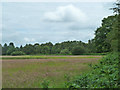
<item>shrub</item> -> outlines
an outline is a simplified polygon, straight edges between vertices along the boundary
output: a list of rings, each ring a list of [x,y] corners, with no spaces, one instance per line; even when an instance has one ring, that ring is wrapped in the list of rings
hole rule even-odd
[[[49,88],[49,85],[50,81],[46,79],[45,78],[41,84],[43,89],[44,88]]]
[[[15,51],[11,53],[12,56],[23,55],[25,55],[25,53],[21,51]]]
[[[110,54],[105,57],[101,60],[99,64],[92,66],[93,70],[91,73],[84,74],[76,78],[74,81],[68,83],[70,84],[66,87],[73,88],[120,88],[119,74],[118,65],[119,67],[119,58],[117,53],[113,53],[115,54]]]

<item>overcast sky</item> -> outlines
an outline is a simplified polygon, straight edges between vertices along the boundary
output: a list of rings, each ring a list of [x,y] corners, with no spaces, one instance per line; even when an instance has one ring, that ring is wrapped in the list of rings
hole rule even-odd
[[[54,43],[66,41],[71,40],[80,40],[84,42],[86,42],[90,39],[94,38],[94,32],[98,26],[99,27],[101,25],[101,21],[103,18],[113,14],[111,10],[108,9],[112,7],[113,7],[113,2],[81,2],[77,3],[61,2],[22,2],[16,3],[10,2],[6,2],[2,4],[2,24],[3,28],[2,31],[2,44],[5,43],[14,42],[16,46],[24,45],[28,43],[34,44],[35,43],[41,43],[50,42]]]

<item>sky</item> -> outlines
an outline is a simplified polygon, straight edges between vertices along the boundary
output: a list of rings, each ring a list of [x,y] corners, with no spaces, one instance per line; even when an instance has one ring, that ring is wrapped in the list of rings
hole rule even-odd
[[[97,28],[100,27],[102,19],[113,14],[113,13],[109,8],[113,7],[113,2],[6,2],[2,3],[2,44],[12,42],[14,42],[16,46],[24,45],[27,44],[42,43],[51,42],[54,44],[56,43],[71,40],[69,41],[78,40],[76,41],[80,40],[84,42],[86,42],[89,40],[94,38],[94,33]]]

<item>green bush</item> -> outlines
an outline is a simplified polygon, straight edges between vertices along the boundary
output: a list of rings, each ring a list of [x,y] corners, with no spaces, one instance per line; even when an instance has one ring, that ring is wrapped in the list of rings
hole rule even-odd
[[[50,81],[46,79],[45,78],[41,84],[43,89],[44,88],[49,88],[49,85]]]
[[[23,55],[25,55],[25,53],[21,51],[15,51],[11,53],[12,56]]]
[[[66,54],[64,55],[70,54],[70,51],[68,49],[65,49],[61,50],[60,54]]]
[[[66,85],[69,85],[66,87],[73,88],[120,88],[120,83],[118,73],[119,75],[118,65],[119,67],[119,58],[118,53],[113,53],[115,54],[110,54],[106,56],[101,60],[100,59],[100,63],[96,65],[90,67],[94,68],[93,69],[93,71],[89,73],[85,74],[82,75],[77,77],[74,81],[68,82],[70,83]]]
[[[86,52],[85,48],[80,46],[77,46],[73,48],[72,53],[74,55],[78,55],[86,53]]]

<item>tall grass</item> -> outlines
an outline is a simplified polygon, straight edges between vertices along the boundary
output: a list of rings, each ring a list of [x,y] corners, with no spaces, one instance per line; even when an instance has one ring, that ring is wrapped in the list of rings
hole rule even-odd
[[[98,62],[99,58],[92,58],[82,59],[80,58],[75,60],[73,59],[69,59],[71,60],[66,59],[56,60],[57,59],[39,60],[40,61],[34,60],[28,61],[24,60],[20,61],[15,60],[13,61],[8,61],[10,60],[3,61],[2,70],[2,75],[3,75],[2,79],[3,84],[3,88],[44,88],[64,88],[65,86],[64,82],[65,83],[66,81],[66,86],[68,81],[70,82],[71,80],[74,76],[82,74],[84,72],[86,72],[91,71],[91,67],[88,66],[88,64],[94,64]]]

